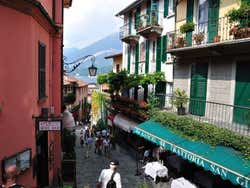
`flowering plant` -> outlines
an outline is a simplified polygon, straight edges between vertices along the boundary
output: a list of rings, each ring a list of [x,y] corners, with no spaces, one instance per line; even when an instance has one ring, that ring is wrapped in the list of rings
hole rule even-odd
[[[201,32],[193,35],[193,39],[196,43],[197,44],[201,44],[201,43],[204,39],[205,35],[204,32]]]
[[[240,25],[235,25],[237,26],[232,27],[229,32],[230,35],[234,35],[234,38],[237,39],[250,37],[250,27],[240,27]]]
[[[183,37],[179,37],[175,38],[174,42],[174,46],[177,48],[184,47],[184,46],[186,43],[186,39]]]

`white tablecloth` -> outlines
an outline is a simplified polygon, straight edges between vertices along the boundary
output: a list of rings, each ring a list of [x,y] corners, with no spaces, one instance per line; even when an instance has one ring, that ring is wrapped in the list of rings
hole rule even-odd
[[[171,182],[171,188],[198,188],[193,184],[189,182],[189,181],[182,177],[181,178],[175,179]]]
[[[156,180],[157,175],[159,177],[168,177],[168,169],[163,165],[157,161],[155,162],[151,162],[146,164],[143,168],[145,169],[144,173],[147,175],[148,175],[154,179],[155,182]]]

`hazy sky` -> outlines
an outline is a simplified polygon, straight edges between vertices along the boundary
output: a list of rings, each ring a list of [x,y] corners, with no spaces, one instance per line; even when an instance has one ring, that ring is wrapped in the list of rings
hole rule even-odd
[[[72,7],[68,9],[65,9],[64,20],[64,47],[67,48],[75,47],[76,48],[82,48],[114,32],[119,31],[119,27],[122,26],[122,19],[114,16],[114,15],[135,0],[73,0]]]

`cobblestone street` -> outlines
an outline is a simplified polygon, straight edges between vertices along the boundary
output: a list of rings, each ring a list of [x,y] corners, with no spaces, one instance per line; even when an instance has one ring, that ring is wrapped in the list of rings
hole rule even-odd
[[[80,146],[80,142],[79,138],[80,132],[78,129],[76,132],[77,137],[75,150],[76,152],[77,167],[76,171],[77,175],[77,188],[83,188],[88,185],[91,188],[96,188],[96,183],[100,173],[103,168],[109,168],[109,162],[112,157],[119,160],[120,164],[117,171],[121,174],[122,184],[122,188],[138,188],[139,184],[145,181],[149,184],[154,188],[166,188],[171,187],[166,183],[161,183],[155,184],[141,176],[135,176],[136,168],[136,162],[129,152],[122,148],[117,145],[116,150],[111,150],[111,158],[103,155],[99,155],[94,152],[94,142],[92,145],[89,158],[85,158],[86,146],[82,147]]]

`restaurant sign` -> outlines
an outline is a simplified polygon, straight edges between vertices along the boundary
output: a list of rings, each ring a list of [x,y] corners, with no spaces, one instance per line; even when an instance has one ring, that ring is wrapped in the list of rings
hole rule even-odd
[[[172,143],[162,139],[143,130],[136,127],[133,131],[134,131],[134,133],[150,141],[155,143],[168,150],[189,161],[194,163],[199,166],[203,167],[203,168],[212,172],[213,174],[221,176],[223,180],[230,180],[232,183],[240,185],[244,188],[250,188],[250,182],[249,178],[242,175],[227,168],[226,168],[219,164],[213,161],[211,161],[203,157],[176,145]]]
[[[40,131],[60,131],[61,129],[61,121],[57,120],[51,121],[49,121],[42,120],[38,122],[39,130]]]

